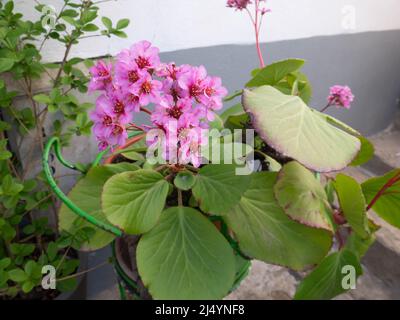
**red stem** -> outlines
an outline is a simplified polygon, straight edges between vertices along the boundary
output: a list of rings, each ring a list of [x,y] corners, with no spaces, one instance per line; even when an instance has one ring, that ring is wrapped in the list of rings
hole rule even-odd
[[[134,128],[144,132],[145,130],[141,127],[134,124],[129,124],[129,126],[125,129],[129,129]]]
[[[384,195],[385,191],[395,184],[400,181],[400,172],[393,177],[382,187],[371,201],[367,207],[367,211],[369,211],[375,204],[380,198],[380,197]]]
[[[149,110],[143,107],[141,107],[140,110],[150,115],[152,115],[152,112]]]
[[[327,106],[326,106],[322,109],[319,111],[322,113],[327,110],[330,106],[333,106],[329,103],[328,102]]]
[[[259,35],[259,13],[260,15],[259,8],[259,0],[256,0],[255,5],[255,16],[254,27],[255,31],[256,43],[257,52],[260,63],[260,67],[263,68],[264,68],[265,65],[261,50],[260,46]]]

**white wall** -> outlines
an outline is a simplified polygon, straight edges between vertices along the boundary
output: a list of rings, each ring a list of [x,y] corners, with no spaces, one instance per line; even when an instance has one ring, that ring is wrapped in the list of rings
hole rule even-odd
[[[161,51],[170,51],[188,48],[210,46],[222,44],[245,44],[253,42],[253,32],[247,16],[244,12],[236,12],[225,7],[226,0],[119,0],[100,4],[103,14],[115,20],[122,18],[131,18],[131,25],[126,30],[129,37],[123,40],[119,39],[98,38],[86,39],[76,48],[73,54],[85,57],[92,57],[107,54],[114,54],[123,48],[138,40],[148,39],[161,48]],[[312,37],[320,35],[330,35],[357,32],[400,29],[400,0],[267,0],[267,5],[273,11],[266,16],[264,25],[262,38],[263,42]],[[61,46],[54,43],[49,42],[42,54],[46,60],[59,60],[63,50]],[[33,8],[34,0],[16,0],[16,7],[21,10],[27,18],[32,18],[38,15]],[[352,7],[355,11],[355,28],[350,31],[342,26],[352,14]],[[47,3],[59,8],[63,0],[42,0],[41,3]],[[345,14],[342,10],[350,10]]]

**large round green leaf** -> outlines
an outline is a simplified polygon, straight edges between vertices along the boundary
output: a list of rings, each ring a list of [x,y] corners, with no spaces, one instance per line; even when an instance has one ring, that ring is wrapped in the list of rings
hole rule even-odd
[[[250,175],[237,175],[235,165],[224,165],[208,165],[201,168],[196,178],[196,182],[192,190],[195,198],[200,203],[200,207],[204,212],[221,215],[222,214],[227,213],[237,204],[249,185],[251,180]]]
[[[398,181],[387,189],[375,203],[372,208],[378,215],[389,223],[398,228],[400,228],[400,181]],[[362,184],[362,189],[368,204],[372,201],[377,194],[387,182],[395,177],[400,175],[400,169],[396,169],[381,177],[372,178],[368,180]]]
[[[283,166],[278,176],[277,182],[274,188],[274,192],[279,204],[288,215],[293,219],[301,223],[312,227],[321,228],[332,231],[333,229],[329,215],[331,211],[324,188],[314,175],[314,174],[296,161],[293,161]]]
[[[332,242],[331,233],[323,229],[316,229],[299,223],[289,218],[281,208],[275,199],[273,192],[273,188],[277,177],[277,173],[267,172],[252,174],[252,184],[242,197],[238,205],[234,207],[229,215],[224,216],[224,219],[235,234],[239,242],[240,247],[243,252],[249,256],[270,263],[286,266],[296,270],[301,270],[308,266],[318,263],[325,257],[331,246]]]
[[[283,94],[278,90],[270,86],[263,86],[252,90],[245,90],[243,96],[243,105],[245,109],[251,116],[254,128],[265,142],[282,154],[298,161],[308,168],[320,172],[338,171],[350,164],[360,149],[360,143],[359,139],[329,123],[306,105],[299,97]]]
[[[162,213],[159,224],[141,238],[137,250],[137,260],[139,273],[144,283],[153,297],[157,299],[222,299],[233,285],[236,265],[233,251],[229,244],[213,224],[198,211],[187,207],[174,207],[166,210]]]
[[[335,183],[334,184],[338,197],[343,214],[354,231],[358,234],[363,238],[366,238],[370,236],[370,231],[368,225],[368,218],[366,212],[366,203],[365,198],[362,192],[361,186],[351,177],[347,176],[343,174],[338,174],[335,179]]]
[[[169,188],[169,184],[159,172],[141,169],[134,172],[127,172],[116,175],[109,179],[103,189],[102,198],[102,207],[105,215],[109,221],[123,230],[128,234],[140,234],[149,231],[157,222],[161,213],[164,208]]]
[[[345,280],[346,286],[348,283],[344,278],[346,274],[350,274],[347,270],[345,275],[342,273],[343,267],[351,268],[355,271],[354,276],[358,276],[362,274],[362,268],[356,255],[347,249],[344,249],[339,252],[335,252],[324,259],[319,266],[304,279],[300,284],[295,295],[295,299],[300,300],[326,300],[331,299],[338,295],[347,291],[342,284]]]
[[[101,209],[101,193],[104,185],[109,178],[115,174],[127,171],[134,171],[140,168],[132,164],[123,163],[95,167],[89,170],[86,176],[78,182],[68,195],[70,200],[81,209],[103,222],[108,222]],[[78,216],[64,204],[60,207],[59,216],[59,229],[73,233],[78,230],[85,227],[90,227],[94,228],[95,232],[88,242],[83,244],[82,250],[97,250],[109,244],[115,237],[114,235],[96,227],[82,218]]]

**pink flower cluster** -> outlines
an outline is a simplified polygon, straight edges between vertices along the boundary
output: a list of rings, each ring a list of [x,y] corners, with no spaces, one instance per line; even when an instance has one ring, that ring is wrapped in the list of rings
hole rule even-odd
[[[249,4],[252,4],[251,0],[228,0],[227,2],[227,6],[231,8],[236,8],[237,10],[241,10],[246,9]]]
[[[198,162],[196,148],[204,143],[204,139],[201,134],[196,134],[202,129],[208,127],[208,122],[214,120],[214,112],[222,108],[222,98],[227,95],[227,91],[222,85],[220,78],[207,75],[207,71],[203,66],[195,67],[188,65],[177,66],[173,63],[164,64],[160,62],[158,47],[153,47],[149,41],[142,41],[123,51],[118,55],[114,74],[112,65],[99,61],[90,71],[92,77],[89,86],[90,91],[98,90],[103,92],[96,102],[96,109],[90,114],[94,124],[93,131],[99,142],[99,147],[102,151],[109,146],[123,145],[127,138],[127,129],[131,125],[135,114],[150,104],[154,105],[154,110],[151,114],[151,121],[155,127],[163,130],[166,136],[167,144],[177,146],[181,161],[189,161],[194,164]]]
[[[348,86],[344,86],[336,85],[330,88],[330,93],[327,99],[329,104],[330,105],[334,105],[348,109],[350,109],[351,105],[351,104],[354,100],[354,96],[351,90]]]

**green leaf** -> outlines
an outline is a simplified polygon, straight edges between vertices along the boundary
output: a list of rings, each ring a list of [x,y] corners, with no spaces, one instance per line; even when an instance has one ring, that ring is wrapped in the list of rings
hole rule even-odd
[[[9,58],[0,58],[0,73],[6,72],[10,70],[14,65],[14,60]]]
[[[6,257],[7,258],[0,259],[0,270],[3,270],[7,268],[11,263],[11,259]]]
[[[102,206],[104,213],[109,221],[129,234],[139,234],[147,232],[154,227],[158,220],[161,213],[164,208],[169,188],[169,184],[160,173],[150,170],[142,170],[131,172],[126,172],[114,176],[107,181],[103,189],[102,198]]]
[[[127,38],[127,34],[125,32],[117,30],[112,30],[111,33],[118,37],[123,38]]]
[[[93,32],[99,30],[99,26],[98,28],[95,24],[89,24],[85,25],[82,29],[83,31],[88,32]]]
[[[357,136],[360,140],[361,144],[361,148],[355,159],[354,159],[350,165],[353,166],[359,166],[365,163],[366,163],[374,156],[375,150],[374,146],[369,140],[362,136]]]
[[[220,116],[221,120],[225,123],[228,119],[231,116],[240,115],[244,113],[244,111],[243,107],[241,103],[239,103],[225,110]]]
[[[203,212],[215,214],[219,215],[227,213],[239,202],[241,197],[249,186],[251,179],[250,175],[236,175],[236,165],[228,165],[223,164],[219,165],[208,165],[201,168],[196,178],[196,182],[192,190],[194,196],[199,203]]]
[[[128,152],[123,152],[122,155],[123,156],[128,159],[130,160],[137,161],[145,161],[145,158],[143,154],[138,152],[132,151],[126,151]]]
[[[8,272],[9,277],[12,281],[20,283],[18,282],[21,282],[26,281],[28,278],[27,274],[21,269],[17,268],[18,269],[13,269],[9,271]]]
[[[270,263],[289,267],[296,270],[300,270],[320,262],[330,250],[332,242],[331,233],[323,229],[312,228],[299,223],[289,218],[280,207],[275,199],[273,192],[273,188],[277,177],[277,173],[267,172],[261,172],[252,175],[252,182],[250,187],[242,197],[238,205],[232,209],[229,215],[224,216],[224,219],[237,237],[241,251],[251,257]]]
[[[58,245],[54,242],[50,242],[47,247],[46,254],[47,252],[47,256],[49,260],[49,261],[53,261],[57,256],[58,250]]]
[[[375,241],[377,237],[373,234],[367,238],[364,239],[360,237],[357,233],[353,232],[352,232],[350,236],[347,239],[345,248],[351,251],[357,256],[359,260],[364,256],[370,247]]]
[[[387,189],[382,195],[375,203],[372,208],[380,217],[389,223],[398,228],[400,228],[400,181],[398,181]],[[362,189],[367,202],[367,203],[371,203],[371,202],[377,194],[388,181],[400,175],[400,169],[396,169],[381,177],[378,177],[370,179],[366,181],[362,184]]]
[[[118,30],[123,29],[129,26],[130,20],[128,19],[123,19],[119,20],[116,27]]]
[[[246,85],[246,87],[257,87],[265,85],[275,85],[287,75],[300,69],[304,65],[305,61],[300,59],[289,59],[287,60],[279,61],[269,65],[262,69],[257,72],[252,80],[249,81]]]
[[[368,225],[368,218],[366,212],[366,203],[365,198],[362,192],[361,186],[352,178],[343,174],[338,174],[335,179],[334,186],[336,190],[340,204],[343,214],[353,230],[363,238],[366,238],[370,236],[370,231]]]
[[[295,296],[295,299],[300,300],[326,300],[331,299],[347,291],[348,290],[343,289],[342,282],[347,283],[345,277],[348,273],[345,274],[341,272],[344,266],[353,266],[355,270],[355,276],[358,276],[362,274],[362,268],[358,259],[351,251],[345,249],[334,253],[325,258],[317,268],[313,271],[302,281],[297,289]]]
[[[245,90],[243,97],[243,104],[245,109],[251,116],[254,128],[265,142],[277,151],[286,156],[295,159],[308,168],[320,172],[338,171],[346,167],[356,156],[360,149],[361,142],[355,137],[330,124],[315,111],[311,110],[299,97],[286,95],[271,86],[264,86],[251,90]]]
[[[34,100],[39,103],[48,104],[52,103],[52,99],[47,95],[45,94],[38,94],[33,97]]]
[[[68,195],[68,198],[81,209],[102,222],[108,222],[101,208],[101,195],[104,185],[109,178],[116,174],[128,171],[134,171],[139,168],[133,164],[123,163],[95,167],[89,170],[86,176],[78,182]],[[59,218],[59,226],[60,230],[65,230],[74,235],[77,230],[87,227],[92,227],[95,231],[94,235],[90,237],[89,241],[85,241],[81,250],[96,250],[102,248],[111,242],[115,237],[114,235],[101,229],[95,227],[94,225],[79,217],[64,204],[60,207]]]
[[[102,17],[102,22],[104,25],[108,30],[112,29],[112,22],[109,18],[105,17]]]
[[[24,293],[28,293],[32,291],[32,290],[35,286],[35,283],[29,280],[29,281],[24,282],[22,286],[22,289]]]
[[[174,180],[174,184],[178,189],[186,191],[191,189],[195,183],[196,181],[195,177],[191,172],[187,171],[182,171],[178,173]]]
[[[154,299],[178,300],[183,299],[221,299],[226,295],[233,284],[235,273],[235,260],[232,248],[226,240],[211,222],[198,211],[187,207],[175,207],[165,210],[162,214],[159,224],[140,239],[137,251],[137,260],[139,273],[145,285],[149,290]]]
[[[278,176],[278,179],[274,188],[274,193],[279,204],[284,211],[293,219],[301,223],[313,227],[322,228],[333,232],[333,228],[329,216],[331,212],[326,193],[322,185],[316,178],[313,173],[308,170],[296,161],[292,161],[284,165]]]

